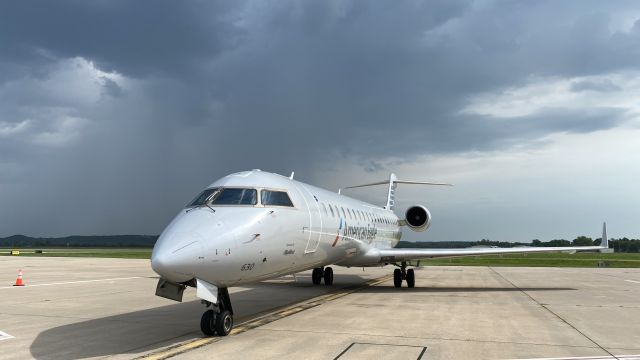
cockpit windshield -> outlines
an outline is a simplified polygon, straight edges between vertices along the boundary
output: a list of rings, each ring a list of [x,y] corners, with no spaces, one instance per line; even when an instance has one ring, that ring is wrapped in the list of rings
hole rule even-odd
[[[192,208],[201,206],[220,205],[258,205],[258,190],[245,188],[220,187],[207,189],[200,193],[187,207]],[[277,192],[262,190],[262,199],[263,203],[269,205],[292,206],[291,202],[285,192],[284,195],[287,198],[282,198],[282,194],[270,194]]]
[[[257,205],[257,189],[241,188],[223,188],[220,193],[216,195],[212,202],[213,205]]]
[[[209,188],[211,189],[206,189],[199,194],[187,207],[192,207],[203,206],[213,198],[217,192],[219,192],[220,188]]]

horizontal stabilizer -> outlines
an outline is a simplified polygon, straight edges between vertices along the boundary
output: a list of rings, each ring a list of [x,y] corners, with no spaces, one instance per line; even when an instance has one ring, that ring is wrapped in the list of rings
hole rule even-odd
[[[392,182],[398,184],[404,184],[427,185],[448,186],[452,186],[454,185],[450,183],[430,182],[410,181],[400,180],[396,180]],[[365,184],[355,185],[342,188],[344,189],[357,188],[362,187],[366,187],[370,186],[390,184],[390,180],[385,180],[383,181]]]
[[[395,203],[395,194],[396,184],[428,185],[445,186],[452,186],[454,185],[449,183],[431,182],[418,181],[402,180],[398,180],[395,174],[391,173],[388,180],[385,180],[371,183],[349,186],[342,189],[348,189],[380,185],[389,185],[388,190],[387,205],[386,203],[385,209],[389,210],[393,210]],[[339,192],[341,194],[341,188]]]

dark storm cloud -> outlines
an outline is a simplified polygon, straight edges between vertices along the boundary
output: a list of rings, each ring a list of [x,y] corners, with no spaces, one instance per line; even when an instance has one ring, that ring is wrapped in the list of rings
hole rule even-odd
[[[640,22],[623,29],[611,29],[616,13],[638,9],[637,2],[481,2],[444,0],[425,2],[221,2],[119,1],[5,2],[0,5],[0,174],[3,219],[0,234],[19,232],[42,235],[81,233],[157,232],[182,203],[210,181],[231,171],[257,167],[284,173],[295,169],[301,180],[310,180],[311,170],[353,157],[365,171],[379,171],[384,164],[376,159],[399,156],[409,161],[416,155],[510,148],[513,144],[530,142],[556,132],[586,132],[615,127],[625,120],[621,110],[605,108],[589,113],[550,108],[520,119],[502,119],[459,113],[473,95],[526,84],[530,75],[572,77],[636,69],[640,63]],[[584,82],[573,84],[573,90],[615,91],[613,87]],[[24,205],[38,200],[57,205],[56,211]]]
[[[222,100],[224,119],[233,119],[227,130],[242,132],[248,120],[257,129],[255,141],[270,149],[280,147],[279,134],[285,129],[293,142],[310,132],[314,138],[303,142],[312,149],[333,148],[352,153],[378,156],[468,150],[478,146],[478,137],[464,130],[468,122],[456,114],[466,97],[480,90],[485,91],[519,83],[532,74],[551,76],[582,76],[635,66],[640,60],[632,44],[639,40],[634,32],[612,34],[606,27],[607,15],[588,12],[565,18],[567,11],[555,16],[550,5],[543,11],[535,4],[496,6],[475,13],[470,4],[460,3],[440,16],[424,17],[439,10],[437,6],[420,8],[395,6],[391,8],[347,6],[340,14],[323,12],[314,7],[292,10],[287,7],[279,7],[266,16],[250,23],[250,41],[223,55],[210,70],[216,85],[214,96]],[[510,139],[522,140],[556,131],[571,131],[582,128],[568,121],[542,122],[546,129],[513,128],[513,132],[507,132],[503,126],[477,119],[489,132],[503,136],[482,139],[486,147],[497,146]],[[535,11],[535,19],[528,19],[530,9]],[[405,140],[401,142],[393,141],[394,135]],[[575,114],[577,122],[583,115]],[[604,121],[603,126],[614,124]]]
[[[126,75],[137,77],[156,72],[178,75],[197,71],[198,62],[214,56],[223,50],[232,46],[242,34],[233,24],[234,15],[232,10],[241,4],[234,2],[191,1],[187,4],[171,1],[73,1],[54,2],[42,1],[4,2],[0,7],[0,52],[5,60],[22,61],[36,65],[50,58],[81,56],[96,61],[104,71],[116,70]]]

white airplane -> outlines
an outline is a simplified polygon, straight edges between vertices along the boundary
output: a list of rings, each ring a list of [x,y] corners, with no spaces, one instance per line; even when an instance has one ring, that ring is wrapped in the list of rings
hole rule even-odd
[[[229,334],[233,326],[233,310],[227,288],[312,269],[312,283],[318,285],[323,281],[327,285],[333,284],[333,270],[331,264],[349,267],[394,265],[394,286],[401,287],[403,279],[410,288],[415,286],[414,269],[408,269],[409,261],[439,257],[452,257],[510,253],[594,251],[609,247],[604,227],[601,246],[434,249],[418,249],[394,248],[402,236],[401,227],[405,226],[414,231],[424,231],[431,225],[432,216],[425,206],[413,205],[406,210],[405,219],[399,219],[393,211],[396,184],[450,185],[448,184],[398,180],[393,173],[388,180],[350,187],[359,187],[388,184],[387,204],[381,207],[293,180],[293,173],[288,177],[256,170],[230,174],[212,183],[181,211],[162,233],[153,249],[151,262],[153,270],[160,275],[155,295],[182,302],[183,291],[187,286],[196,287],[196,292],[208,309],[201,318],[201,329],[204,334],[224,336]]]

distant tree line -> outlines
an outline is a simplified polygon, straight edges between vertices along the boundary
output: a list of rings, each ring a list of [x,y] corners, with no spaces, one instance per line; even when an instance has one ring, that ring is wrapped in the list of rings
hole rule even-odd
[[[5,238],[0,238],[0,247],[14,247],[19,248],[44,247],[131,247],[152,248],[158,237],[157,235],[124,235],[102,236],[72,236],[56,238],[37,238],[20,235],[15,235]]]
[[[158,237],[157,235],[124,235],[102,236],[72,236],[57,238],[37,238],[20,235],[16,235],[5,238],[0,238],[0,247],[32,248],[43,247],[131,247],[152,248]],[[556,239],[544,242],[534,238],[530,243],[495,241],[484,239],[477,241],[462,241],[416,242],[400,241],[397,247],[406,248],[462,248],[476,246],[494,246],[507,248],[521,246],[546,247],[585,246],[601,245],[601,238],[594,239],[584,236],[580,236],[572,240]],[[640,252],[640,239],[629,239],[625,237],[620,239],[609,239],[609,247],[618,252]]]
[[[626,252],[630,253],[633,252],[635,253],[640,252],[640,239],[629,239],[625,237],[620,239],[614,240],[613,239],[609,240],[609,247],[613,248],[615,252]]]

